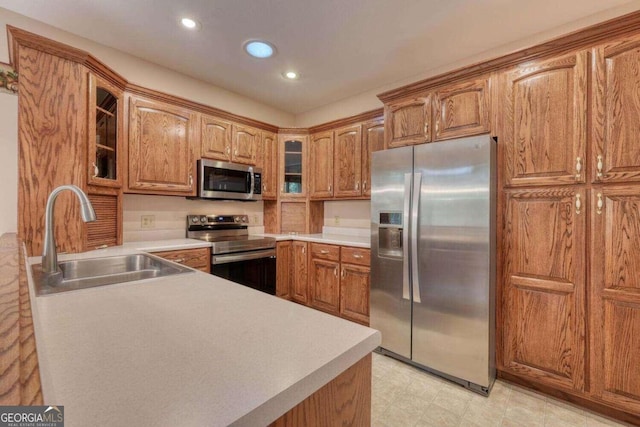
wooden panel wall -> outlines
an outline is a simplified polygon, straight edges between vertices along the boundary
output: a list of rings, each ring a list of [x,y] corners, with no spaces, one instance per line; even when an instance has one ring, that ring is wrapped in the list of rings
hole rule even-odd
[[[18,231],[20,238],[25,240],[29,256],[41,254],[44,235],[44,216],[47,197],[55,187],[66,184],[73,184],[85,189],[86,178],[87,138],[87,103],[88,81],[86,69],[77,63],[27,47],[20,46],[18,51],[20,67],[19,102],[19,132],[18,136],[19,150]],[[54,215],[58,218],[55,225],[55,234],[58,247],[60,252],[82,252],[85,230],[81,219],[79,205],[74,194],[67,192],[59,195]]]

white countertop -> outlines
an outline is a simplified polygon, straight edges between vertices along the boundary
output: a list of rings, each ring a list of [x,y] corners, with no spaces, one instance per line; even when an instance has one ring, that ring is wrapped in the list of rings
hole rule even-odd
[[[380,345],[380,332],[201,272],[180,275],[67,292],[34,298],[32,285],[33,313],[44,399],[47,404],[65,405],[66,426],[106,425],[169,426],[267,425]],[[102,251],[107,256],[143,248],[150,250],[181,249],[186,247],[154,242],[137,242],[126,246],[79,254],[83,257],[93,257]]]

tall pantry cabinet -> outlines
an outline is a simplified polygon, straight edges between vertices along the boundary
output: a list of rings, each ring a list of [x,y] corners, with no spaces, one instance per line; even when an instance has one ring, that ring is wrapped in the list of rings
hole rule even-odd
[[[502,373],[560,390],[633,414],[640,414],[640,365],[636,361],[640,348],[640,137],[640,35],[634,35],[575,52],[518,66],[502,75],[503,111],[501,138],[504,161],[502,239],[501,345],[498,363]]]

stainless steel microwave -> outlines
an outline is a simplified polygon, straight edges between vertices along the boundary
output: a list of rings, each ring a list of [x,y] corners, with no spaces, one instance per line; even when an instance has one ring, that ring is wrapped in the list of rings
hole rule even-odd
[[[262,173],[261,169],[250,166],[207,159],[199,159],[198,164],[198,198],[207,199],[254,201],[262,200]]]

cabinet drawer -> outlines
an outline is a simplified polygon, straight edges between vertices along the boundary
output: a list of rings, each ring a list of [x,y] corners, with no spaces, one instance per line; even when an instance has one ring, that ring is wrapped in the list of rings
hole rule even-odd
[[[311,257],[313,258],[328,259],[326,260],[338,261],[340,256],[340,246],[321,244],[311,243]]]
[[[343,245],[341,252],[341,262],[344,263],[362,265],[366,266],[370,266],[370,251],[369,249],[350,247],[344,247]]]
[[[183,264],[187,266],[209,272],[210,260],[210,248],[195,248],[197,249],[192,249],[158,252],[152,254],[177,263]]]

